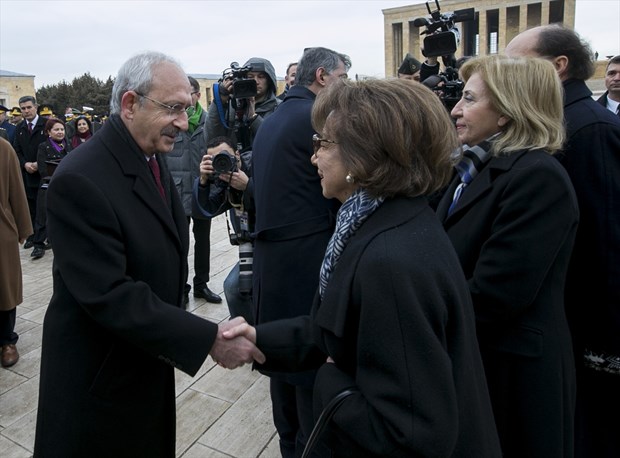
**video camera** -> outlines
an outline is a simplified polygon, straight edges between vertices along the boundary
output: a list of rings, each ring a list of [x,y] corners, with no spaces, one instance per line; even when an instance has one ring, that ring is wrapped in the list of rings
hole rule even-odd
[[[257,85],[255,80],[246,76],[252,70],[251,66],[240,67],[237,62],[232,62],[229,68],[222,73],[222,77],[219,81],[221,84],[224,80],[233,79],[233,89],[232,96],[236,99],[245,99],[255,97],[257,94]]]
[[[448,110],[452,109],[461,98],[464,84],[459,78],[456,59],[454,54],[458,48],[461,34],[455,24],[459,22],[475,20],[475,12],[474,8],[458,10],[452,13],[440,13],[439,1],[435,0],[437,10],[432,12],[428,2],[425,3],[431,18],[414,18],[414,25],[418,27],[426,26],[426,30],[421,33],[425,34],[423,54],[427,57],[436,57],[441,56],[446,70],[421,82],[435,92],[440,98]]]
[[[464,86],[464,82],[459,79],[458,70],[452,67],[447,67],[445,71],[435,75],[430,76],[421,83],[426,86],[438,95],[445,107],[450,111],[451,111],[461,98]]]
[[[418,18],[414,19],[414,26],[419,27],[425,26],[426,30],[421,33],[427,35],[424,40],[424,47],[423,54],[427,57],[445,56],[456,52],[460,41],[460,34],[459,30],[454,24],[458,22],[470,21],[475,19],[475,12],[474,8],[470,8],[454,11],[456,12],[441,14],[438,0],[434,0],[438,10],[432,11],[427,1],[426,6],[431,18]]]

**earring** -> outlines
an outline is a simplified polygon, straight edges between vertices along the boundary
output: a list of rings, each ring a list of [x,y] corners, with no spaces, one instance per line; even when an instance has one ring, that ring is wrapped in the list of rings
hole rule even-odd
[[[348,173],[345,178],[346,182],[350,184],[353,184],[355,181],[354,177],[350,174],[352,173]]]

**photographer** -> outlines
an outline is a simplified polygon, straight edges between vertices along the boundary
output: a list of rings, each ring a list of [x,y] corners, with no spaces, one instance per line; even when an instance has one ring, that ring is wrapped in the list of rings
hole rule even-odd
[[[251,294],[253,239],[251,234],[254,230],[254,208],[250,190],[252,183],[251,178],[251,151],[240,153],[236,151],[230,139],[224,136],[212,138],[207,144],[207,150],[200,164],[200,176],[195,181],[194,186],[193,199],[197,207],[205,216],[212,217],[229,210],[229,233],[231,244],[239,245],[240,260],[229,273],[224,282],[224,290],[231,317],[242,316],[248,323],[254,323]]]
[[[246,98],[234,98],[233,89],[235,80],[233,68],[232,75],[226,73],[214,92],[214,101],[210,106],[208,112],[207,130],[209,139],[221,136],[227,136],[233,144],[237,145],[241,144],[241,148],[249,148],[253,139],[264,118],[273,113],[280,101],[275,95],[277,84],[274,66],[266,59],[255,57],[248,60],[241,69],[250,68],[244,76],[242,71],[242,79],[253,79],[256,83],[256,96]],[[241,119],[239,116],[238,109],[243,111]],[[239,104],[248,104],[244,107],[240,107]]]

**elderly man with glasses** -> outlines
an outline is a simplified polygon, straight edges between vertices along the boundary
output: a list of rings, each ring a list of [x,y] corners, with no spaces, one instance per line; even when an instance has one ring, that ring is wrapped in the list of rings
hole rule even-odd
[[[223,366],[233,368],[256,359],[264,362],[262,354],[247,340],[223,340],[222,333],[236,321],[215,324],[183,310],[183,290],[187,276],[188,226],[183,206],[162,156],[172,150],[179,132],[188,129],[188,118],[194,111],[187,77],[175,60],[160,53],[148,52],[130,58],[119,70],[112,92],[111,117],[98,134],[79,148],[79,153],[67,156],[56,170],[47,192],[49,236],[54,246],[54,293],[44,319],[39,400],[34,456],[125,456],[172,457],[175,453],[175,367],[193,377],[209,355]]]

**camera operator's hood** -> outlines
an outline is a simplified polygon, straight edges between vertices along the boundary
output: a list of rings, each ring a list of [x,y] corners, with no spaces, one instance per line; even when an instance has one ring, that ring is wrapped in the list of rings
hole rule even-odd
[[[244,67],[251,65],[252,71],[263,72],[267,74],[271,82],[271,91],[275,94],[277,86],[277,82],[276,77],[275,70],[273,66],[269,60],[261,58],[255,57],[251,57],[244,65]]]

